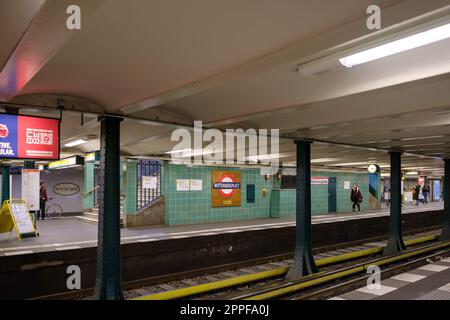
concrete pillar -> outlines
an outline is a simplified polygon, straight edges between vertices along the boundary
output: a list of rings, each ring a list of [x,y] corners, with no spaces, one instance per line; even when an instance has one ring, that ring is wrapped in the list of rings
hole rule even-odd
[[[450,159],[445,159],[444,162],[445,169],[444,178],[443,184],[444,184],[443,188],[444,192],[444,206],[443,229],[440,238],[442,241],[446,241],[450,240],[450,191],[449,193],[450,187]]]
[[[120,182],[120,123],[122,119],[110,116],[103,116],[99,119],[101,122],[101,132],[100,137],[101,151],[99,181],[99,212],[98,235],[97,264],[97,272],[95,294],[96,299],[107,300],[116,300],[123,299],[123,295],[121,287],[120,232],[120,187],[118,187]]]
[[[1,191],[2,199],[2,206],[4,201],[9,200],[10,200],[10,164],[3,164],[2,162],[1,166],[2,172],[2,187]]]
[[[318,270],[312,254],[311,227],[311,154],[311,141],[295,141],[297,150],[297,158],[296,205],[296,243],[294,260],[290,269],[286,277],[289,279],[294,279],[317,272]]]
[[[389,239],[386,247],[384,250],[384,254],[391,254],[399,252],[406,248],[403,241],[402,234],[402,225],[401,208],[402,204],[401,179],[401,152],[393,151],[389,152],[390,156],[391,168],[390,166],[391,176],[390,180],[391,182],[391,202],[390,207],[389,230]]]

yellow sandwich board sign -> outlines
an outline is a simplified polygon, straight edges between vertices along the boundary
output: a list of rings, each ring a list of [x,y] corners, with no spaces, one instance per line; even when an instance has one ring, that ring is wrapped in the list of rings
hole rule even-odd
[[[20,241],[22,238],[31,237],[37,237],[36,231],[34,227],[32,219],[27,209],[26,202],[20,199],[14,199],[10,200],[6,200],[3,204],[0,213],[0,233],[10,232],[10,238],[13,230],[14,228]]]

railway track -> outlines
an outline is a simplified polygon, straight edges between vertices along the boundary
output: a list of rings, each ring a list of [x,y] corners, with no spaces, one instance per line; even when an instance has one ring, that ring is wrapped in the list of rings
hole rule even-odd
[[[270,284],[274,284],[287,273],[292,261],[292,254],[283,254],[276,256],[246,261],[199,270],[194,270],[181,273],[123,283],[125,299],[152,300],[177,299],[224,299],[231,294],[243,292]],[[375,255],[380,254],[383,249],[382,244],[386,237],[376,237],[342,245],[338,245],[316,248],[314,256],[319,267],[324,268],[338,264],[340,265],[351,264],[356,260],[369,259]],[[437,240],[440,230],[427,228],[409,232],[404,238],[407,245],[412,246]],[[33,299],[86,300],[93,299],[93,288],[70,292],[47,296],[37,297]]]
[[[339,277],[332,276],[328,278],[330,272],[335,272],[335,268],[330,267],[335,266],[345,271],[337,274],[344,277],[348,268],[353,272],[360,269],[351,269],[357,266],[378,263],[372,258],[376,255],[381,254],[383,250],[383,246],[373,246],[373,242],[367,244],[335,251],[320,255],[316,255],[316,263],[321,269],[320,273],[308,277],[302,278],[300,282],[286,282],[283,277],[287,272],[290,266],[285,266],[255,273],[252,273],[204,283],[155,293],[131,298],[138,300],[158,300],[181,299],[202,299],[206,300],[217,299],[231,300],[248,299],[252,298],[253,296],[266,298],[266,290],[270,291],[279,290],[283,292],[292,286],[301,289],[305,289],[339,279]],[[413,248],[421,244],[431,242],[437,240],[437,234],[428,234],[412,237],[405,241],[408,247]],[[141,293],[148,289],[140,290]],[[310,281],[305,285],[306,280]],[[289,289],[286,294],[290,293]]]

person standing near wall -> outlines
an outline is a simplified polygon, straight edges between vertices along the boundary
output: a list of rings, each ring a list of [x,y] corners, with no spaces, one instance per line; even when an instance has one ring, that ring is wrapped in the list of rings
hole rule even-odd
[[[41,180],[40,183],[40,211],[41,219],[43,220],[45,219],[45,215],[46,203],[48,201],[48,197],[45,185],[43,180]]]
[[[418,184],[417,184],[414,189],[413,200],[417,201],[416,202],[416,206],[420,205],[419,204],[419,198],[421,186]]]
[[[424,199],[424,203],[427,204],[428,204],[428,198],[430,190],[430,187],[426,185],[424,185],[423,189],[422,187],[422,192]]]
[[[362,211],[360,209],[360,203],[361,203],[363,198],[362,194],[358,185],[354,184],[351,191],[350,198],[353,204],[352,207],[354,213],[356,205],[358,207],[358,211]]]

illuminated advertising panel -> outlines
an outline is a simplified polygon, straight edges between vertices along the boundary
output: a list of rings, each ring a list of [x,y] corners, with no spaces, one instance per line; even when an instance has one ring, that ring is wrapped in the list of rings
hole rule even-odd
[[[0,114],[0,158],[27,159],[55,160],[59,158],[59,119],[44,118],[25,116],[4,114]]]

